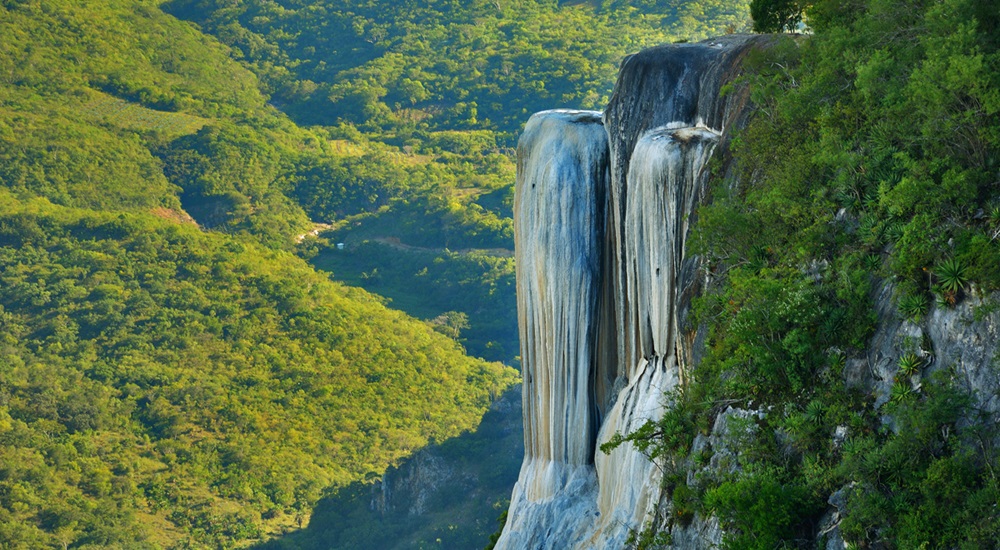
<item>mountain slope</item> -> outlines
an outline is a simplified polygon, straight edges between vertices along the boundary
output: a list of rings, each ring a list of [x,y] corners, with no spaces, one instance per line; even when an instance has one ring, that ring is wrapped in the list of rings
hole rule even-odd
[[[698,38],[730,32],[746,24],[748,2],[741,0],[682,2],[609,2],[596,8],[591,3],[544,0],[511,0],[456,2],[448,0],[352,1],[254,0],[237,4],[215,0],[174,0],[165,4],[165,10],[195,22],[233,48],[259,76],[274,100],[296,120],[323,125],[345,120],[371,131],[410,128],[456,129],[487,128],[515,135],[530,113],[552,107],[597,108],[608,100],[617,63],[627,53],[664,41]]]
[[[475,426],[491,400],[514,380],[513,370],[465,356],[460,347],[425,324],[384,307],[374,295],[337,285],[286,250],[309,224],[303,210],[284,194],[286,177],[303,157],[323,158],[325,140],[297,127],[265,103],[253,75],[228,58],[227,48],[159,10],[155,1],[71,2],[0,2],[0,161],[0,530],[0,545],[7,547],[232,547],[302,523],[323,491],[376,473],[431,439],[442,440]]]

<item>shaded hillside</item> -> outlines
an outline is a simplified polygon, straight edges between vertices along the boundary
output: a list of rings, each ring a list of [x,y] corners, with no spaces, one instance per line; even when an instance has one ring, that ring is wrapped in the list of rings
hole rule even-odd
[[[509,500],[510,488],[515,481],[524,451],[521,417],[521,392],[519,386],[506,394],[491,407],[476,430],[422,449],[396,466],[387,470],[382,479],[372,482],[355,482],[319,499],[308,527],[259,546],[260,550],[353,549],[363,547],[377,549],[441,548],[474,549],[485,546]]]

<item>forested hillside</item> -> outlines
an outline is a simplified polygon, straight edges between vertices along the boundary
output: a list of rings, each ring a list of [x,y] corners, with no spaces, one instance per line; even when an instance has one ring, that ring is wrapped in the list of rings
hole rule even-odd
[[[384,307],[380,298],[336,284],[292,254],[296,235],[311,228],[306,212],[295,200],[294,188],[328,176],[312,172],[320,162],[339,163],[325,132],[302,130],[266,103],[254,75],[229,58],[228,48],[159,10],[156,2],[64,2],[3,2],[0,13],[0,239],[0,486],[0,545],[12,548],[67,547],[233,547],[306,522],[314,501],[327,489],[381,473],[388,464],[433,440],[443,440],[475,426],[488,404],[516,378],[511,369],[467,357],[460,346],[425,323]]]
[[[599,107],[608,98],[619,58],[646,45],[746,28],[746,1],[573,4],[529,1],[475,2],[239,2],[132,0],[1,0],[0,10],[0,261],[0,547],[238,547],[305,524],[318,497],[348,483],[370,479],[414,449],[474,427],[492,399],[516,379],[512,369],[462,354],[515,363],[511,203],[513,140],[527,113],[549,107]],[[341,286],[316,267],[390,298]]]
[[[747,1],[562,3],[530,0],[503,2],[279,2],[256,0],[236,4],[206,0],[173,0],[162,5],[165,11],[192,21],[233,48],[233,57],[255,72],[272,103],[300,123],[328,125],[312,130],[327,137],[330,154],[311,155],[285,179],[290,193],[314,221],[334,224],[328,240],[306,244],[317,266],[332,271],[336,277],[393,298],[393,304],[428,320],[455,313],[465,316],[463,337],[470,353],[493,360],[514,361],[517,351],[514,330],[513,263],[506,259],[513,247],[510,215],[514,169],[512,155],[517,133],[532,111],[557,107],[601,108],[610,94],[619,60],[626,54],[661,42],[692,39],[749,28]],[[419,281],[436,281],[413,294],[414,274]],[[346,254],[329,248],[330,242],[345,242]]]
[[[164,6],[169,12],[194,21],[232,47],[260,76],[273,100],[297,120],[311,124],[353,123],[367,130],[409,132],[420,129],[491,128],[513,135],[532,112],[559,107],[602,109],[613,84],[614,72],[622,55],[653,44],[680,39],[698,39],[744,28],[747,21],[747,1],[608,2],[596,8],[588,3],[562,3],[551,0],[402,0],[394,2],[323,0],[317,2],[257,0],[235,4],[213,0],[172,0]]]
[[[3,522],[0,531],[5,542],[33,547],[61,542],[101,546],[184,541],[223,546],[262,536],[277,524],[299,521],[325,489],[380,472],[392,460],[424,445],[428,439],[442,440],[476,424],[483,409],[513,378],[503,367],[464,357],[457,345],[415,320],[385,308],[372,295],[335,284],[288,255],[144,214],[99,214],[56,206],[40,199],[23,203],[3,194],[0,222],[0,338],[3,342],[2,397]]]

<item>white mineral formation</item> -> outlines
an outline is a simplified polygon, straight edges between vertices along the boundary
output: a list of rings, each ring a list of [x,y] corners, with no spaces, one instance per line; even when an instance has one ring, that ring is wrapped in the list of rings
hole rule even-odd
[[[514,209],[518,305],[524,385],[525,457],[498,549],[622,548],[630,529],[641,528],[660,498],[658,467],[627,443],[606,455],[597,447],[616,433],[628,433],[663,414],[667,392],[679,386],[689,350],[681,330],[684,306],[696,277],[696,261],[684,255],[690,220],[704,193],[707,164],[721,138],[721,131],[739,111],[720,98],[719,90],[735,73],[731,70],[749,42],[744,36],[714,42],[663,47],[631,56],[625,62],[607,112],[547,111],[532,116],[518,145],[518,170]]]
[[[623,542],[629,527],[639,524],[658,498],[658,469],[628,444],[607,455],[595,449],[595,442],[608,440],[616,431],[626,433],[663,414],[664,393],[678,385],[675,357],[676,284],[684,252],[684,235],[699,192],[705,165],[719,137],[707,128],[669,126],[648,132],[637,144],[628,183],[631,191],[626,209],[626,288],[629,293],[625,318],[634,319],[630,326],[639,328],[637,339],[647,358],[632,366],[598,436],[599,413],[592,382],[594,373],[605,368],[596,350],[602,313],[600,300],[605,198],[608,174],[608,140],[597,112],[549,111],[532,116],[519,143],[519,171],[515,198],[517,283],[524,384],[526,456],[513,497],[509,522],[499,545],[504,548],[597,547]]]
[[[599,315],[598,306],[608,147],[599,112],[551,111],[535,114],[528,122],[518,145],[518,172],[515,199],[515,229],[519,333],[522,345],[525,458],[512,499],[527,525],[507,530],[501,544],[508,548],[544,547],[549,540],[577,541],[582,534],[579,523],[561,521],[564,514],[594,518],[597,481],[592,463],[597,429],[591,383]],[[548,526],[541,533],[539,523]]]
[[[673,356],[678,332],[677,284],[685,248],[689,217],[693,212],[701,193],[702,173],[718,142],[719,134],[705,127],[688,128],[676,123],[646,133],[638,142],[633,153],[627,178],[629,190],[624,219],[624,254],[625,282],[624,319],[630,320],[622,326],[628,340],[634,341],[641,358]],[[637,358],[635,366],[641,365]]]

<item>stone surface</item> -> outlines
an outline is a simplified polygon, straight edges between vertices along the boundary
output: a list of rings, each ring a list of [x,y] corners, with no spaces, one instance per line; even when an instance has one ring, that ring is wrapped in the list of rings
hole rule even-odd
[[[616,433],[628,433],[663,414],[667,392],[684,383],[685,374],[698,360],[704,334],[687,322],[690,304],[705,282],[698,258],[686,256],[685,245],[708,183],[707,166],[712,158],[724,157],[731,131],[744,123],[749,112],[745,90],[730,87],[746,54],[773,39],[735,35],[699,43],[661,46],[626,58],[606,112],[548,111],[532,116],[519,143],[515,214],[519,320],[524,371],[525,460],[513,494],[507,526],[496,548],[623,548],[628,532],[651,522],[670,531],[674,549],[718,548],[724,537],[718,518],[696,516],[688,523],[668,523],[670,500],[660,487],[660,470],[628,443],[605,455],[597,448]],[[973,394],[981,410],[1000,411],[1000,306],[1000,295],[979,299],[972,290],[955,308],[936,307],[918,324],[902,320],[896,310],[893,286],[883,283],[875,297],[877,328],[865,353],[847,358],[844,371],[849,385],[875,394],[877,407],[887,402],[902,353],[917,353],[928,363],[910,382],[918,389],[923,377],[944,369]],[[711,433],[697,435],[687,466],[687,483],[693,486],[736,469],[741,436],[732,429],[736,421],[752,430],[767,411],[731,409],[719,413]],[[829,549],[845,547],[838,528],[844,505],[843,490],[834,494],[814,536]],[[839,446],[851,436],[844,426],[830,433],[832,443]],[[829,266],[818,261],[803,268],[817,278]],[[712,457],[696,466],[694,457],[704,452]]]
[[[739,60],[760,37],[733,36],[713,41],[660,47],[626,58],[602,125],[600,113],[549,110],[531,117],[519,142],[515,214],[518,301],[524,385],[526,455],[499,548],[622,547],[630,529],[641,527],[661,498],[658,468],[627,443],[605,456],[596,447],[616,433],[626,433],[663,414],[665,393],[677,386],[695,339],[680,330],[689,301],[699,285],[696,259],[685,257],[685,243],[696,207],[705,194],[706,165],[729,128],[739,122],[746,97],[738,93],[722,98],[719,90],[737,74]]]
[[[544,548],[558,540],[567,545],[577,544],[585,536],[587,527],[597,514],[595,496],[598,483],[593,465],[597,423],[591,375],[595,369],[601,275],[602,238],[609,147],[599,113],[578,111],[551,111],[535,114],[527,123],[518,145],[518,169],[515,199],[515,247],[520,340],[522,349],[525,459],[512,495],[508,521],[497,548]]]

